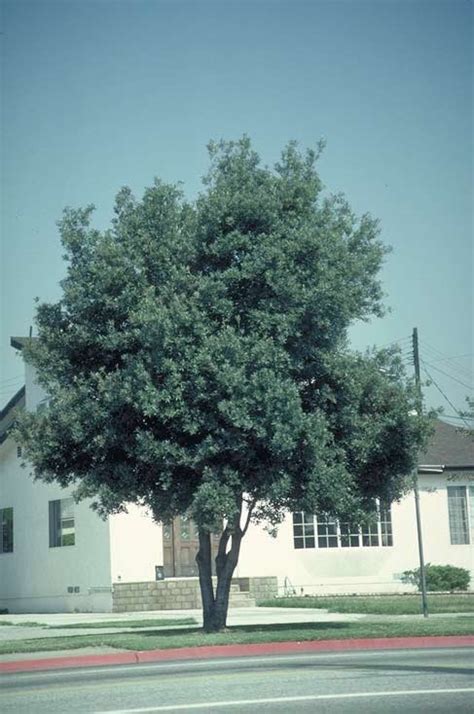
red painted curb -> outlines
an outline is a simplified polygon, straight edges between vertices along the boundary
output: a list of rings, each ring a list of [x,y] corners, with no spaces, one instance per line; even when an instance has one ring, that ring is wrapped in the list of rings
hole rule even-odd
[[[138,662],[137,653],[130,651],[116,653],[97,655],[81,655],[27,660],[9,661],[0,663],[0,673],[55,669],[86,667],[97,665],[133,664]]]
[[[406,637],[362,639],[263,643],[239,645],[221,645],[179,648],[163,650],[135,651],[96,655],[84,655],[5,662],[0,663],[0,672],[7,673],[54,669],[100,666],[176,660],[217,658],[259,655],[270,655],[281,654],[381,649],[393,649],[474,646],[474,636],[440,636]]]

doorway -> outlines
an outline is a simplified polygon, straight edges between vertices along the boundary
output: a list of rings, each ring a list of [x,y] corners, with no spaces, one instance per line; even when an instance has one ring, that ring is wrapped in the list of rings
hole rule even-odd
[[[199,548],[199,542],[197,526],[192,519],[185,516],[178,516],[171,523],[163,524],[163,561],[165,577],[198,577],[198,567],[195,559]],[[215,557],[217,553],[219,541],[219,535],[211,534],[212,571],[215,575]]]

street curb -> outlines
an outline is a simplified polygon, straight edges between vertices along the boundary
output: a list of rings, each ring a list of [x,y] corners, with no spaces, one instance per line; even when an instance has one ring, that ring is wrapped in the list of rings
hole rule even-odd
[[[14,673],[56,669],[76,668],[180,660],[220,658],[301,653],[370,650],[463,647],[474,646],[474,636],[430,636],[311,641],[295,642],[283,642],[189,647],[161,650],[133,651],[96,655],[85,655],[12,661],[0,663],[0,673]]]

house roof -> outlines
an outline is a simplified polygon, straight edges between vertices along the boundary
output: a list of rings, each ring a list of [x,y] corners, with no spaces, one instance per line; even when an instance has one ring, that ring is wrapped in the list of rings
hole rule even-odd
[[[0,412],[0,445],[6,440],[9,430],[13,424],[17,411],[25,408],[25,385],[18,390],[18,391],[9,401],[6,405]]]
[[[445,470],[461,470],[470,469],[474,470],[474,441],[472,436],[468,435],[467,430],[461,429],[446,423],[439,419],[435,421],[434,433],[425,452],[419,455],[418,463],[423,464],[433,464],[445,466]]]

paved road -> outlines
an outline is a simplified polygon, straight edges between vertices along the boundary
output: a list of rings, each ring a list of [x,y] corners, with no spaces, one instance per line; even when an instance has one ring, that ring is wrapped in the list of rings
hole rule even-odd
[[[354,652],[331,654],[251,657],[234,659],[181,662],[11,675],[0,676],[2,714],[92,714],[140,714],[156,712],[254,712],[258,709],[267,712],[313,712],[333,714],[361,713],[365,714],[420,713],[441,714],[472,711],[474,700],[474,682],[473,678],[474,648],[457,649]]]

